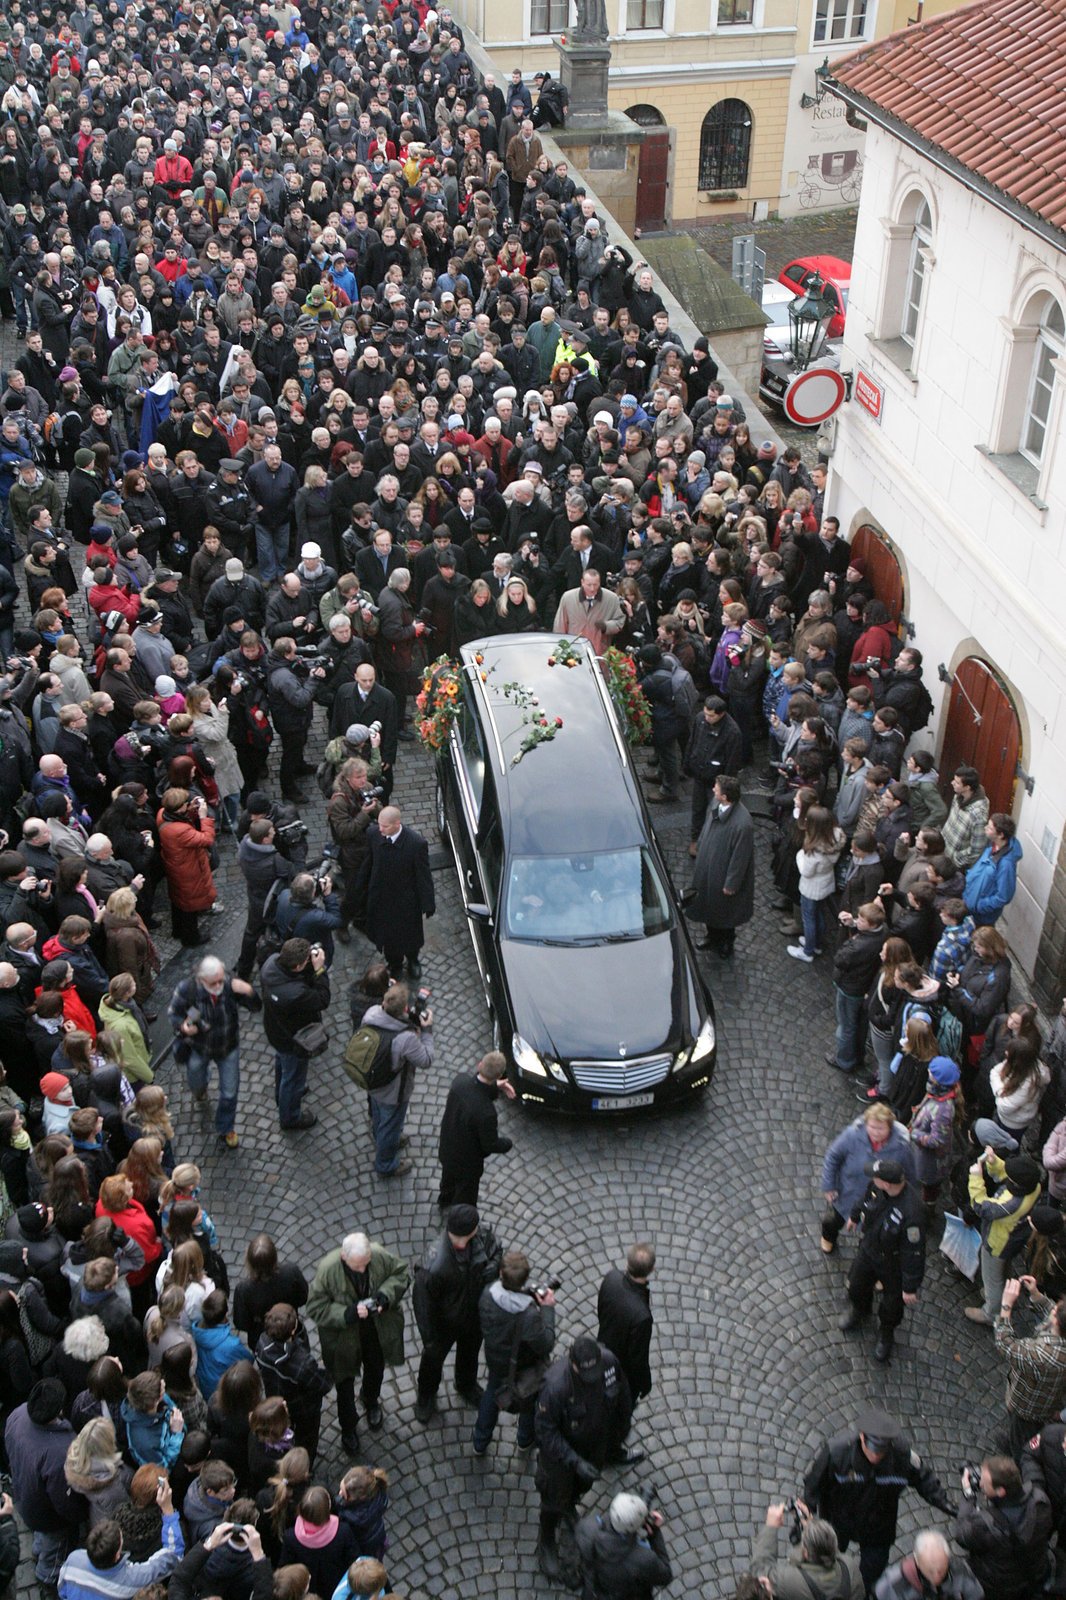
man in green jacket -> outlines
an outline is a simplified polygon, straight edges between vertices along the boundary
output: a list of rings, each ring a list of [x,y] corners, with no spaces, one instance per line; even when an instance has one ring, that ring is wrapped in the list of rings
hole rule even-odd
[[[360,1232],[347,1235],[339,1249],[329,1252],[318,1264],[306,1310],[319,1329],[324,1364],[335,1380],[343,1449],[351,1457],[359,1455],[358,1420],[354,1388],[355,1378],[362,1372],[361,1397],[370,1430],[380,1430],[383,1421],[380,1394],[386,1365],[395,1366],[404,1362],[404,1317],[400,1302],[410,1287],[409,1264]]]

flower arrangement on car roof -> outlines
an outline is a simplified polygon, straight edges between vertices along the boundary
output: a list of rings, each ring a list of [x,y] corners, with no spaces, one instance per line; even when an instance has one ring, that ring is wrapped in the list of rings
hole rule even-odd
[[[483,653],[476,652],[473,665],[465,669],[444,654],[426,666],[416,704],[420,717],[416,728],[423,747],[435,753],[445,748],[452,724],[460,713],[462,702],[462,679],[464,670],[476,672],[486,686],[495,668],[485,668]],[[634,661],[626,652],[612,646],[599,658],[610,695],[621,720],[624,738],[632,746],[647,742],[651,729],[650,708],[638,682]],[[547,712],[529,686],[513,681],[501,684],[497,691],[521,711],[524,731],[518,750],[510,759],[515,766],[533,749],[554,739],[564,725],[563,719]],[[585,658],[575,641],[562,638],[555,643],[547,660],[550,667],[576,668]]]

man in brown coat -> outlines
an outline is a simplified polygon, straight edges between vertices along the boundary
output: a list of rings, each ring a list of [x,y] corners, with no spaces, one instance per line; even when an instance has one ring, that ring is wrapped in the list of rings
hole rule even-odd
[[[513,228],[517,229],[527,176],[534,168],[543,152],[541,142],[537,136],[532,121],[527,117],[521,124],[519,132],[512,137],[506,148],[505,163],[509,178],[510,200]]]
[[[602,655],[614,636],[620,632],[626,620],[621,605],[615,594],[601,588],[601,574],[594,568],[588,567],[582,575],[580,587],[566,591],[561,598],[555,618],[553,628],[556,633],[585,637],[590,641],[595,654]]]

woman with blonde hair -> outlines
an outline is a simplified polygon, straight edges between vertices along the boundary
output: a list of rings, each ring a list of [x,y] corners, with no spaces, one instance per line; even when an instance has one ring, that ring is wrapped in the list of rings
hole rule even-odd
[[[260,1529],[265,1549],[274,1561],[281,1560],[282,1538],[294,1526],[302,1497],[311,1485],[311,1469],[310,1458],[306,1450],[298,1446],[290,1449],[282,1456],[268,1482],[256,1495],[256,1502],[261,1514]]]
[[[122,972],[111,978],[107,994],[100,1000],[100,1022],[120,1042],[123,1073],[127,1080],[136,1083],[152,1083],[154,1075],[151,1070],[147,1019],[136,1001],[136,980],[128,973]]]
[[[192,1351],[192,1370],[195,1371],[196,1347],[187,1326],[185,1311],[185,1289],[180,1285],[171,1281],[160,1295],[157,1304],[150,1309],[144,1320],[144,1332],[148,1350],[148,1364],[150,1368],[157,1368],[167,1350],[178,1344],[189,1347]]]
[[[140,1000],[147,999],[153,988],[156,974],[161,970],[161,960],[147,927],[137,910],[137,897],[135,891],[127,886],[113,891],[107,900],[102,919],[106,944],[105,965],[110,978],[127,971],[135,979],[135,995]]]
[[[891,1109],[886,1103],[880,1102],[869,1107],[837,1136],[828,1147],[823,1162],[820,1185],[828,1208],[822,1219],[820,1247],[828,1255],[835,1250],[838,1236],[863,1199],[869,1185],[868,1164],[876,1159],[896,1161],[902,1166],[908,1179],[914,1176],[913,1152],[906,1132],[899,1126]]]
[[[161,1148],[161,1163],[167,1174],[173,1170],[174,1162],[172,1143],[174,1131],[169,1114],[166,1092],[157,1084],[140,1086],[136,1092],[134,1105],[125,1118],[132,1137],[138,1140],[142,1138],[158,1140]]]
[[[204,1298],[216,1288],[204,1269],[204,1257],[199,1245],[194,1240],[187,1240],[178,1246],[161,1262],[155,1275],[155,1287],[159,1295],[171,1284],[184,1289],[185,1301],[180,1317],[182,1327],[187,1330],[199,1319]]]
[[[535,630],[541,625],[538,617],[536,602],[523,578],[512,573],[496,604],[498,631],[503,634],[513,634]]]
[[[891,1064],[891,1082],[886,1100],[900,1123],[905,1126],[910,1124],[912,1113],[925,1094],[930,1065],[941,1050],[934,1029],[925,1014],[916,1014],[908,1018],[904,1026],[901,1045]]]
[[[68,1448],[64,1464],[64,1476],[71,1491],[84,1496],[88,1503],[90,1528],[114,1516],[119,1507],[126,1503],[130,1474],[123,1462],[122,1452],[118,1448],[114,1424],[109,1417],[99,1416],[91,1419],[73,1438]]]
[[[787,947],[789,956],[810,964],[821,953],[825,934],[825,904],[835,891],[835,866],[846,844],[845,832],[836,824],[832,812],[823,806],[812,806],[806,814],[803,841],[797,855],[797,866],[799,874],[799,897],[803,933],[799,943]]]

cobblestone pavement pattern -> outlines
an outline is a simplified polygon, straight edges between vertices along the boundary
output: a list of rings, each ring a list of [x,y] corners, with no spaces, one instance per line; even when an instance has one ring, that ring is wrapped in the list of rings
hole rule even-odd
[[[675,1577],[670,1600],[730,1595],[769,1499],[795,1494],[822,1432],[850,1423],[862,1402],[875,1400],[908,1423],[916,1445],[953,1484],[956,1463],[982,1449],[1003,1402],[1003,1378],[987,1335],[961,1317],[972,1296],[931,1245],[922,1303],[909,1313],[887,1372],[871,1363],[875,1331],[848,1342],[838,1331],[850,1245],[828,1261],[817,1248],[818,1178],[824,1145],[858,1110],[850,1087],[821,1062],[833,1030],[830,967],[791,962],[768,908],[768,834],[761,828],[757,919],[740,933],[732,967],[708,964],[721,1030],[717,1075],[705,1098],[659,1118],[598,1121],[556,1120],[501,1104],[501,1128],[516,1139],[512,1154],[489,1159],[481,1207],[507,1246],[525,1249],[537,1274],[559,1272],[559,1349],[595,1325],[595,1296],[601,1276],[636,1238],[656,1242],[654,1392],[637,1410],[631,1439],[649,1453],[625,1487],[658,1490]],[[250,1236],[264,1228],[307,1270],[356,1227],[415,1260],[438,1231],[436,1139],[440,1113],[453,1072],[474,1067],[492,1034],[449,856],[435,850],[438,914],[426,924],[425,979],[433,991],[438,1064],[419,1082],[407,1123],[415,1169],[399,1181],[375,1177],[365,1104],[338,1064],[348,1037],[347,993],[371,951],[357,936],[333,964],[332,1045],[311,1067],[308,1103],[321,1120],[309,1133],[281,1134],[272,1100],[273,1060],[257,1018],[242,1018],[240,1149],[221,1152],[214,1138],[211,1104],[194,1106],[182,1074],[168,1057],[159,1070],[177,1128],[176,1153],[202,1166],[204,1192],[234,1279]],[[537,1510],[532,1461],[516,1453],[513,1419],[503,1418],[486,1459],[471,1455],[472,1412],[459,1404],[447,1370],[438,1414],[427,1429],[414,1423],[414,1377],[420,1345],[408,1302],[407,1365],[385,1379],[383,1432],[362,1434],[362,1458],[391,1474],[389,1580],[409,1600],[451,1595],[516,1597],[551,1592],[534,1565]],[[223,836],[218,880],[226,910],[210,922],[211,950],[234,963],[245,923],[245,896],[231,836]],[[415,746],[401,745],[395,799],[433,842],[433,765]],[[174,946],[162,898],[156,1046],[166,1045],[165,1004],[195,958]],[[654,819],[678,886],[688,883],[687,806],[661,807]],[[334,1486],[344,1468],[333,1401],[327,1398],[318,1475]],[[911,1496],[902,1502],[901,1537],[942,1519]],[[305,809],[313,851],[327,840],[323,803],[316,793]],[[604,1508],[623,1481],[610,1469],[582,1504]],[[37,1594],[26,1535],[17,1588]],[[318,759],[325,739],[319,711],[307,759]],[[608,1015],[610,995],[574,996]],[[11,361],[13,340],[5,327],[0,356]]]

